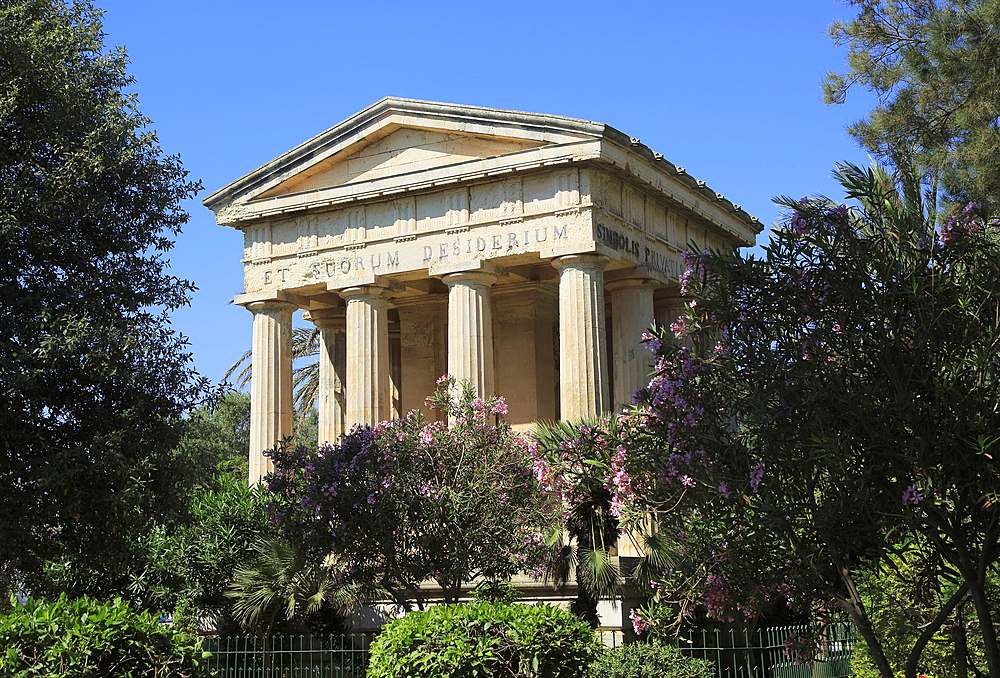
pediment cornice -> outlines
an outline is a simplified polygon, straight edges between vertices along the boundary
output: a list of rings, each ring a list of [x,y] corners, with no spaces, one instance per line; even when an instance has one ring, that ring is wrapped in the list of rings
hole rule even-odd
[[[217,223],[241,228],[250,222],[308,211],[332,209],[349,202],[389,199],[399,195],[561,165],[598,162],[658,190],[676,202],[730,231],[742,241],[752,243],[754,235],[763,228],[757,219],[637,140],[601,123],[559,116],[387,97],[204,198],[203,203],[215,212]],[[430,160],[381,168],[373,160],[381,149],[387,157],[404,148],[406,139],[392,140],[404,132],[431,135],[441,149],[464,141],[481,144],[480,154],[440,152]],[[353,172],[343,169],[351,162],[369,152],[369,165]]]

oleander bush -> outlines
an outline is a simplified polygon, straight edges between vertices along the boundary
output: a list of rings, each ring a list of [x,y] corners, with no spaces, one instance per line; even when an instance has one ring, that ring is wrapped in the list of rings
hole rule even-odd
[[[207,664],[208,653],[202,650],[200,639],[188,633],[159,624],[155,616],[147,612],[137,612],[125,601],[100,602],[85,597],[71,600],[62,595],[58,600],[47,602],[29,600],[25,606],[15,606],[12,612],[0,618],[0,675],[4,678],[32,678],[46,676],[73,678],[199,678],[210,676]]]
[[[368,678],[455,678],[501,676],[521,678],[582,678],[602,650],[592,629],[570,613],[550,605],[543,604],[532,606],[476,601],[467,604],[445,605],[409,614],[388,624],[372,644]]]
[[[706,660],[686,657],[676,647],[658,642],[644,643],[639,642],[623,645],[607,651],[591,667],[590,678],[711,678],[714,674],[714,663]]]

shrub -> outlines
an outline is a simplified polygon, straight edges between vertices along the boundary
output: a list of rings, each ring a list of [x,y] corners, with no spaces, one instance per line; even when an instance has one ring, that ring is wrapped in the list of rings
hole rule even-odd
[[[160,625],[155,616],[147,612],[137,612],[121,599],[106,604],[85,597],[70,601],[63,595],[52,603],[29,600],[27,604],[0,618],[0,659],[0,676],[60,676],[70,678],[158,678],[164,676],[175,678],[199,678],[209,676],[206,660],[209,654],[202,651],[200,640],[185,632]]]
[[[676,647],[658,642],[651,643],[634,643],[623,645],[608,651],[592,667],[590,678],[711,678],[714,674],[715,665],[711,661],[686,657]]]
[[[421,612],[413,612],[388,624],[372,645],[368,678],[456,678],[498,676],[512,676],[522,678],[575,678],[585,676],[588,667],[600,652],[600,646],[591,628],[566,611],[546,604],[532,606],[482,602],[473,602],[468,604],[440,606]]]

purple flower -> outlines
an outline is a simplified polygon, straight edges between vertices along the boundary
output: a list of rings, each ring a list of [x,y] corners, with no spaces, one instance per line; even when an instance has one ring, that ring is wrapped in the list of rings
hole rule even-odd
[[[811,229],[809,223],[801,213],[797,211],[793,211],[792,215],[789,221],[789,226],[799,235],[805,235],[809,233]]]
[[[902,504],[907,505],[911,504],[915,505],[921,501],[923,497],[917,490],[916,484],[911,484],[904,492],[902,496]]]

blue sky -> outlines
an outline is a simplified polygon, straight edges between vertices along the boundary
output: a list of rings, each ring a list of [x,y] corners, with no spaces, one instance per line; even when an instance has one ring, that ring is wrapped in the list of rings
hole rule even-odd
[[[170,256],[173,273],[198,285],[191,306],[175,313],[173,326],[188,337],[198,372],[215,381],[251,345],[251,313],[227,303],[242,290],[242,234],[217,225],[200,199],[383,97],[396,96],[561,115],[604,122],[641,141],[770,225],[780,214],[770,200],[775,195],[839,194],[830,174],[838,160],[867,164],[868,158],[844,132],[845,125],[864,115],[874,102],[865,92],[854,92],[843,106],[823,105],[820,82],[827,71],[844,69],[845,51],[834,47],[826,32],[831,21],[852,17],[852,7],[832,0],[601,2],[312,2],[300,0],[265,2],[94,0],[104,11],[106,45],[127,47],[141,111],[151,119],[165,153],[180,155],[192,178],[202,181],[205,191],[186,205],[191,218]]]

